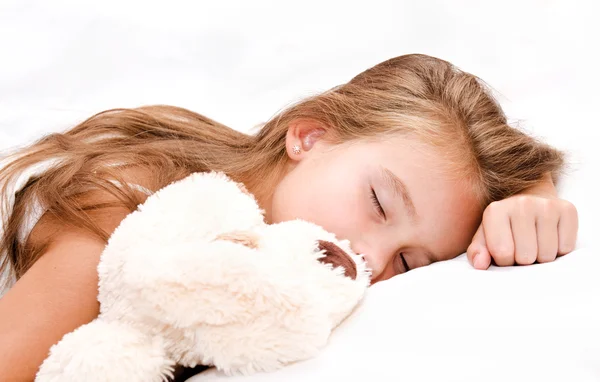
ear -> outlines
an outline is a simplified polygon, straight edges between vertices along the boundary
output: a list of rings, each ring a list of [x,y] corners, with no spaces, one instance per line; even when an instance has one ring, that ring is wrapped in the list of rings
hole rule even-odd
[[[318,244],[319,249],[323,251],[324,257],[320,258],[319,261],[326,264],[331,264],[333,268],[342,267],[345,271],[344,275],[356,281],[357,275],[357,268],[356,264],[347,253],[334,243],[328,241],[320,240],[319,239]]]
[[[316,121],[308,119],[297,119],[290,122],[286,136],[286,150],[289,157],[293,160],[300,160],[312,149],[314,145],[325,133],[325,129]]]

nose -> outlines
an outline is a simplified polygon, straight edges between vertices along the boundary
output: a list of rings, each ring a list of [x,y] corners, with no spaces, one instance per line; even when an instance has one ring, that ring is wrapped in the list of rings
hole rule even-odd
[[[371,285],[384,280],[390,279],[396,275],[397,269],[394,260],[401,244],[400,242],[387,240],[383,237],[379,236],[373,237],[366,241],[364,236],[361,241],[352,243],[352,248],[356,253],[360,253],[364,258],[367,263],[367,267],[371,270]]]
[[[367,264],[367,267],[372,271],[371,281],[371,285],[376,284],[374,283],[388,279],[394,276],[393,255],[394,251],[386,249],[381,245],[366,245],[359,243],[352,248],[357,253],[362,254]]]

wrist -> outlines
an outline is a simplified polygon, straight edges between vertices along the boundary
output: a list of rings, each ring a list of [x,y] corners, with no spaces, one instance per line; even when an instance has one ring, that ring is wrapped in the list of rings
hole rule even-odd
[[[522,194],[526,194],[550,198],[557,198],[558,194],[553,182],[552,177],[550,173],[546,173],[542,179],[538,183],[522,192]]]

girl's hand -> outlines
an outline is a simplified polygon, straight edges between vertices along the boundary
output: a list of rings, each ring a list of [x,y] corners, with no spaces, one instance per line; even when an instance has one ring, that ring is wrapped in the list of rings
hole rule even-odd
[[[516,264],[524,265],[554,261],[559,256],[571,252],[575,247],[578,228],[578,215],[575,207],[571,202],[547,195],[543,196],[527,194],[519,194],[503,200],[491,203],[484,212],[482,221],[467,251],[468,260],[475,268],[484,270],[488,268],[493,260],[497,266],[507,266]]]

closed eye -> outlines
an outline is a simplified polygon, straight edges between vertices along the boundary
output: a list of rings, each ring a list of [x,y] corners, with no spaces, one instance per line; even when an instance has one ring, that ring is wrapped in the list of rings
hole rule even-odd
[[[378,215],[382,217],[384,219],[386,219],[386,215],[384,210],[380,202],[374,189],[372,187],[371,189],[371,199],[377,211]]]
[[[399,256],[401,260],[401,261],[406,273],[407,272],[410,271],[410,268],[407,263],[403,253],[400,253]]]

